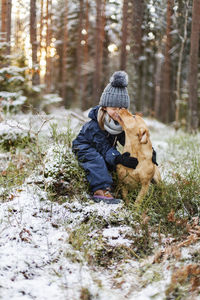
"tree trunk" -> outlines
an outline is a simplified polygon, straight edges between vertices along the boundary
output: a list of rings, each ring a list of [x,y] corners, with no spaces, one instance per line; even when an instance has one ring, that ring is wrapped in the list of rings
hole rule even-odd
[[[42,33],[44,25],[44,0],[41,0],[40,5],[40,33],[39,50],[39,58],[40,64],[41,66],[41,62],[43,58],[43,35]],[[43,80],[43,76],[41,76],[41,68],[39,68],[40,80]]]
[[[122,70],[126,70],[127,52],[126,48],[127,44],[128,32],[128,0],[124,0],[123,5],[123,13],[122,30],[121,47],[121,52],[120,65],[120,69]]]
[[[11,0],[7,0],[7,25],[6,23],[7,40],[6,40],[8,44],[7,51],[8,56],[10,54],[10,50],[11,34],[11,16],[12,2]]]
[[[7,25],[7,0],[2,0],[1,7],[1,42],[6,42],[7,38],[7,33],[6,31],[7,27],[6,23]]]
[[[199,46],[200,24],[200,0],[193,0],[192,17],[191,41],[190,52],[189,78],[189,122],[188,126],[190,131],[196,131],[198,128],[199,121],[198,112],[198,72],[199,50]]]
[[[66,91],[67,73],[67,52],[68,34],[67,26],[68,8],[68,3],[69,2],[65,1],[64,22],[63,35],[63,40],[62,57],[62,76],[61,95],[64,101],[66,100]]]
[[[10,0],[2,0],[1,3],[1,30],[0,41],[3,42],[7,42],[6,50],[5,51],[5,55],[9,55],[10,53],[10,46],[11,28],[11,15],[12,1]]]
[[[22,30],[21,22],[20,17],[20,10],[18,6],[16,13],[15,22],[15,43],[13,51],[16,52],[14,51],[18,51],[19,47],[21,47],[20,41],[21,35],[20,37],[20,33]]]
[[[144,0],[135,0],[131,3],[133,3],[133,42],[133,55],[136,63],[138,63],[138,60],[142,52],[142,28],[144,9]]]
[[[96,33],[95,38],[96,36],[95,49],[95,68],[93,80],[93,99],[94,103],[92,104],[96,105],[99,101],[99,99],[101,92],[101,87],[102,67],[102,60],[103,50],[104,30],[104,18],[105,0],[102,1],[102,0],[96,0]]]
[[[142,82],[141,78],[143,78],[143,62],[139,60],[139,58],[142,54],[143,49],[142,48],[142,39],[143,33],[142,28],[144,13],[144,0],[133,0],[132,3],[132,41],[131,50],[133,54],[134,68],[135,78],[134,82],[135,96],[135,102],[137,111],[142,109],[141,101],[142,87]]]
[[[89,107],[88,95],[87,90],[88,72],[86,67],[89,60],[88,40],[89,20],[89,4],[88,0],[86,0],[86,4],[85,21],[85,27],[84,27],[86,32],[84,40],[85,40],[84,51],[84,57],[83,74],[83,96],[82,105],[82,109],[85,110]]]
[[[51,38],[52,34],[51,29],[51,24],[52,18],[51,14],[52,4],[52,0],[46,0],[46,73],[45,80],[46,88],[46,92],[49,93],[51,89],[51,51],[50,53],[51,47]]]
[[[162,70],[163,56],[161,50],[162,49],[158,49],[158,52],[156,54],[156,59],[155,76],[155,94],[154,111],[155,117],[158,118],[160,117],[160,110],[161,102],[160,104],[161,98],[161,78]]]
[[[172,74],[171,61],[170,50],[172,46],[171,43],[172,43],[171,34],[170,34],[172,26],[173,5],[173,0],[168,0],[167,3],[167,18],[166,37],[164,65],[163,68],[163,78],[162,95],[161,116],[161,120],[166,123],[169,122],[171,109],[172,101],[172,95],[171,91],[172,85],[171,87]]]
[[[182,65],[183,53],[187,36],[187,27],[188,21],[189,5],[189,1],[191,0],[187,0],[187,1],[185,4],[185,17],[184,28],[183,37],[181,37],[181,45],[179,54],[178,65],[176,83],[176,103],[175,116],[176,126],[179,127],[179,120],[180,110],[181,92],[181,81]]]
[[[83,101],[82,96],[83,98],[82,89],[83,86],[82,81],[82,54],[84,45],[81,44],[82,40],[83,21],[83,0],[79,0],[79,20],[78,37],[78,41],[76,54],[77,58],[77,77],[76,75],[77,81],[76,79],[77,85],[77,90],[76,88],[77,93],[78,105],[81,109],[83,106]]]
[[[30,41],[32,48],[32,85],[38,85],[39,83],[39,77],[38,68],[37,63],[38,65],[37,54],[37,30],[36,11],[36,0],[30,0]]]

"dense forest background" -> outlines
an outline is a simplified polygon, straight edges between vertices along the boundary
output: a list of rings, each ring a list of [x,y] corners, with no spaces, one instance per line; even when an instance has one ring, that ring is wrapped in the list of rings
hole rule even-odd
[[[129,92],[131,100],[131,110],[152,116],[166,123],[173,122],[177,129],[181,126],[193,131],[198,130],[200,114],[199,110],[200,102],[199,40],[200,30],[200,0],[115,0],[70,0],[30,0],[23,1],[1,0],[0,68],[0,97],[1,109],[11,111],[43,108],[45,102],[51,102],[61,101],[66,108],[78,108],[85,110],[99,103],[99,98],[112,73],[117,70],[126,70],[129,76]]]

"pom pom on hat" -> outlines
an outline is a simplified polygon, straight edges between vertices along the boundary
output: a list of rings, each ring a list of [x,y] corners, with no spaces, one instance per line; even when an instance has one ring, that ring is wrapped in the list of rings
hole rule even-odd
[[[111,85],[114,87],[121,87],[121,88],[129,86],[128,85],[128,76],[126,72],[122,71],[117,71],[111,76],[110,81]]]
[[[110,79],[110,83],[106,86],[101,96],[99,104],[101,106],[110,107],[129,108],[130,104],[130,99],[128,93],[127,87],[128,83],[128,76],[126,72],[124,71],[116,71],[111,77]]]

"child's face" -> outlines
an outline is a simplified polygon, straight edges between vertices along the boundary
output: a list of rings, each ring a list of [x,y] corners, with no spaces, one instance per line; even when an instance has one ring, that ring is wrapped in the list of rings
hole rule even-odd
[[[119,116],[118,113],[120,108],[118,107],[106,107],[105,110],[106,110],[108,114],[113,120],[118,121]]]

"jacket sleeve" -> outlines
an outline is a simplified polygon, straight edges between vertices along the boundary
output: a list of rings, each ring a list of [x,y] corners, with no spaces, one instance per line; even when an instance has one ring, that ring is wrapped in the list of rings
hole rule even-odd
[[[120,153],[116,148],[111,146],[108,140],[104,131],[99,128],[98,124],[94,121],[90,122],[85,127],[85,137],[87,137],[88,143],[98,151],[103,157],[107,163],[113,166],[115,166],[115,158],[120,155]]]

